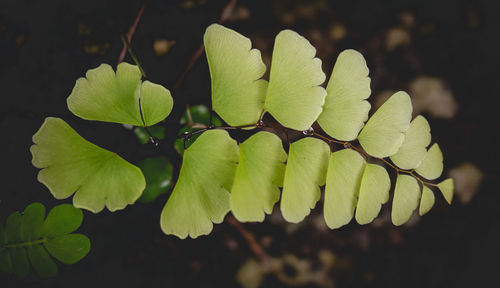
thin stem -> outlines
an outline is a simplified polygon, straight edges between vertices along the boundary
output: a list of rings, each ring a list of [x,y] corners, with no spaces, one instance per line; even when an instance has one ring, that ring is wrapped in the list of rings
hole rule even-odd
[[[242,226],[234,217],[230,216],[228,218],[228,223],[237,229],[244,239],[247,241],[250,248],[255,255],[263,262],[264,262],[268,261],[270,257],[269,256],[262,247],[256,240],[253,234],[251,233]]]
[[[5,245],[2,247],[0,247],[0,251],[11,248],[18,248],[27,247],[35,245],[40,244],[47,242],[48,239],[46,238],[42,238],[38,240],[25,242],[13,244],[9,244]]]
[[[127,38],[124,44],[118,59],[117,64],[119,64],[123,61],[126,54],[127,50],[130,50],[128,46],[131,42],[133,36],[135,32],[137,27],[145,8],[145,1],[144,1],[135,18],[134,21],[127,34]],[[122,39],[122,43],[123,41],[125,39]]]
[[[142,67],[138,59],[134,53],[133,52],[130,46],[128,41],[126,40],[124,35],[122,33],[120,36],[122,41],[126,47],[128,51],[128,52],[136,65],[138,66],[140,71],[143,78],[145,78],[147,77],[145,72]]]

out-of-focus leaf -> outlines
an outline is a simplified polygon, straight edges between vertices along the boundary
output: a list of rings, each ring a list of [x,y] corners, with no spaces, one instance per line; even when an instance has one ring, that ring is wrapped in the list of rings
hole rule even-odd
[[[138,166],[141,168],[146,180],[146,187],[141,196],[138,200],[140,202],[146,203],[154,201],[158,196],[165,193],[169,190],[172,185],[173,167],[169,160],[165,157],[156,157],[154,158],[147,158],[140,162]]]

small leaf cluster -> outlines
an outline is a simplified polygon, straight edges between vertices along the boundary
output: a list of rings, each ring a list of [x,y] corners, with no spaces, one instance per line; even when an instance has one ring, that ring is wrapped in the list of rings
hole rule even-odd
[[[62,204],[54,207],[45,218],[45,207],[39,203],[33,203],[26,207],[23,213],[17,212],[12,213],[7,219],[4,228],[0,222],[0,271],[17,274],[20,278],[29,274],[30,264],[39,276],[47,277],[56,275],[58,268],[52,257],[65,264],[74,264],[86,256],[90,249],[90,240],[85,236],[74,232],[81,225],[83,218],[83,212],[69,204]]]

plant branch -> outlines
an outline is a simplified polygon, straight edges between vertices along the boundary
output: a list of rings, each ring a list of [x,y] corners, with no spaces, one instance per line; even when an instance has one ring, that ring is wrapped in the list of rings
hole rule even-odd
[[[200,46],[192,56],[184,70],[175,83],[172,87],[172,90],[179,88],[182,83],[189,72],[200,57],[203,54],[204,50],[204,46],[203,42]],[[219,16],[218,23],[220,24],[224,23],[228,18],[230,15],[236,3],[236,0],[230,0],[223,9],[223,10],[220,17]]]
[[[117,62],[117,64],[119,64],[123,61],[128,50],[131,55],[129,46],[130,46],[131,41],[140,20],[143,14],[145,7],[145,1],[143,1],[143,3],[140,8],[131,27],[129,29],[127,34],[126,35],[126,40],[122,37],[123,46]],[[141,68],[141,72],[143,72],[142,70]],[[135,54],[133,57],[134,58]]]
[[[229,215],[228,218],[228,223],[237,229],[238,231],[242,236],[248,243],[249,246],[253,253],[259,258],[261,262],[266,262],[268,261],[270,257],[269,256],[262,247],[257,241],[252,233],[245,229],[242,224],[237,221],[233,216]]]

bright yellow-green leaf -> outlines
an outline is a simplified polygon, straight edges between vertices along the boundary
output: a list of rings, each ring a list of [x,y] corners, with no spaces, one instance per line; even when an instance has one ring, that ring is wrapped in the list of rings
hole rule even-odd
[[[241,222],[256,221],[263,222],[266,213],[271,214],[274,205],[279,199],[280,192],[279,187],[283,185],[283,180],[285,169],[286,153],[283,148],[281,139],[273,133],[267,132],[258,132],[242,143],[239,148],[239,158],[238,165],[231,190],[230,202],[232,214]]]
[[[161,121],[167,117],[171,110],[173,105],[173,101],[169,91],[161,85],[154,84],[148,81],[141,82],[141,73],[138,66],[125,63],[118,64],[116,74],[110,65],[103,64],[96,68],[87,71],[86,78],[83,77],[77,80],[72,92],[67,101],[69,110],[79,117],[88,120],[93,120],[126,124],[137,126],[151,126]],[[141,106],[144,123],[141,117]]]
[[[359,224],[367,224],[373,221],[374,218],[378,215],[381,208],[381,205],[387,202],[389,198],[389,192],[391,185],[390,179],[386,169],[384,167],[374,164],[367,164],[364,170],[360,186],[359,195],[355,218]]]
[[[418,167],[425,155],[427,150],[426,148],[430,144],[431,140],[430,127],[428,121],[423,116],[419,115],[410,123],[410,127],[406,132],[404,141],[398,152],[390,157],[393,163],[396,164],[399,168],[409,170]]]
[[[433,207],[435,200],[434,193],[427,186],[423,185],[422,196],[420,202],[419,215],[422,216],[426,214]]]
[[[325,80],[325,75],[322,70],[321,65],[321,60],[315,57],[316,49],[310,44],[308,40],[291,30],[283,30],[276,37],[273,51],[269,85],[265,102],[265,110],[271,114],[276,120],[286,127],[297,130],[306,130],[316,121],[322,110],[326,93],[325,89],[320,86]]]
[[[330,151],[328,144],[321,140],[314,138],[307,137],[291,144],[289,150],[289,154],[284,178],[284,182],[280,205],[282,214],[285,220],[290,222],[297,223],[301,221],[310,213],[310,209],[313,209],[320,198],[320,186],[324,185],[325,183]]]
[[[262,61],[260,51],[256,49],[251,49],[251,40],[232,30],[217,24],[213,24],[208,27],[204,36],[204,43],[212,81],[212,108],[224,121],[233,126],[252,124],[257,122],[263,110],[267,86],[267,81],[260,79],[266,71],[266,66]]]
[[[384,158],[396,154],[398,150],[401,146],[405,138],[404,134],[409,127],[412,111],[412,106],[410,96],[405,92],[401,91],[392,95],[372,116],[368,121],[358,137],[359,142],[366,152],[372,156],[380,158]]]
[[[48,117],[33,138],[34,145],[30,148],[33,158],[32,162],[35,167],[43,169],[38,173],[38,180],[45,185],[56,199],[65,199],[74,194],[73,203],[75,207],[86,209],[96,213],[102,210],[105,206],[111,211],[122,209],[129,204],[133,204],[141,194],[145,187],[145,181],[141,170],[123,159],[116,154],[101,148],[85,140],[79,135],[65,122],[59,118]]]
[[[326,179],[325,197],[324,206],[324,216],[327,224],[331,229],[338,228],[349,223],[354,214],[363,173],[366,163],[365,159],[356,151],[349,149],[343,149],[332,153],[330,159]]]
[[[451,204],[453,198],[454,186],[454,182],[452,178],[448,178],[438,184],[438,187],[439,189],[442,193],[449,205],[450,204]]]
[[[221,223],[224,217],[230,209],[229,198],[238,160],[238,147],[236,141],[232,139],[225,130],[210,130],[203,133],[183,154],[183,161],[178,180],[170,197],[163,209],[161,216],[161,227],[165,234],[172,234],[185,239],[188,235],[193,238],[210,233],[213,227],[212,223]]]
[[[425,154],[423,159],[420,164],[415,170],[418,174],[427,179],[433,180],[441,176],[443,169],[443,156],[439,145],[436,143],[434,143]]]
[[[392,207],[392,221],[394,225],[399,226],[407,222],[415,209],[418,207],[420,198],[420,188],[418,183],[416,179],[411,176],[402,174],[398,174],[396,182]]]
[[[368,113],[371,106],[366,100],[371,94],[369,72],[364,58],[359,52],[350,49],[342,52],[338,57],[328,84],[326,89],[327,93],[323,110],[318,119],[318,122],[324,131],[331,136],[339,140],[348,141],[356,139],[359,132],[368,118]]]

